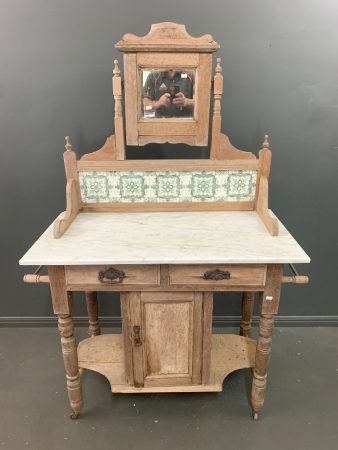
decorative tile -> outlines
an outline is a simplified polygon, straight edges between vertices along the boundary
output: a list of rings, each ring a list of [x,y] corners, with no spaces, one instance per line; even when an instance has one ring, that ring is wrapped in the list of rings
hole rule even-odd
[[[88,199],[88,201],[93,201],[97,202],[104,201],[108,196],[108,182],[107,178],[105,174],[98,174],[94,172],[83,176],[83,187],[82,185],[83,194],[82,192],[83,197]]]
[[[135,200],[144,198],[145,193],[144,178],[140,175],[130,174],[125,175],[120,175],[120,192],[122,199],[126,199],[134,201]]]
[[[192,175],[192,183],[191,194],[193,198],[197,198],[203,200],[207,198],[214,198],[216,193],[216,174],[208,174],[204,172],[203,173],[197,174]]]
[[[156,197],[159,199],[163,199],[169,201],[174,198],[179,198],[180,194],[180,179],[178,175],[172,174],[161,174],[156,176]]]
[[[144,202],[217,202],[240,201],[254,201],[255,194],[257,171],[230,171],[175,172],[79,172],[82,199],[86,203],[94,202],[117,203]]]
[[[229,177],[228,190],[228,196],[237,200],[239,200],[243,197],[249,197],[256,185],[256,179],[253,180],[252,174],[244,172],[238,171],[237,173],[233,173],[231,177]]]

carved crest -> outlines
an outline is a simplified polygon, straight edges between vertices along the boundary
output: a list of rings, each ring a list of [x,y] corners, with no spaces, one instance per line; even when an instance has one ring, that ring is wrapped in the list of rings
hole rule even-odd
[[[184,39],[185,37],[184,33],[180,30],[176,28],[172,27],[166,27],[168,28],[164,28],[154,31],[156,32],[152,35],[153,39]]]
[[[207,34],[197,38],[190,36],[186,30],[185,25],[178,24],[170,22],[165,22],[157,24],[152,24],[150,32],[145,36],[141,37],[131,34],[126,34],[121,41],[117,43],[115,47],[120,51],[176,51],[213,52],[219,49],[219,44],[213,40],[212,36]]]

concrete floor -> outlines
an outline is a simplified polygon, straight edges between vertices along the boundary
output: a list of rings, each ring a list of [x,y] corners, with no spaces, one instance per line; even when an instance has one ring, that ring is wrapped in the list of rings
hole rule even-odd
[[[84,410],[76,421],[72,421],[67,417],[70,410],[65,385],[65,378],[57,328],[1,328],[0,336],[0,448],[15,450],[30,448],[36,450],[96,449],[169,450],[272,450],[286,449],[295,450],[337,450],[338,443],[338,328],[275,328],[265,405],[257,422],[252,420],[249,402],[251,379],[251,373],[248,369],[234,372],[225,379],[223,393],[175,394],[111,394],[107,380],[99,374],[87,371],[83,378]],[[77,328],[77,339],[84,338],[88,334],[84,328]],[[227,327],[225,332],[235,332]]]

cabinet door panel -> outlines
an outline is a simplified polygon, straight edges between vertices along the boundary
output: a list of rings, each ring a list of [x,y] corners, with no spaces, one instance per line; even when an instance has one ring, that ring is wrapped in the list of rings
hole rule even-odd
[[[145,386],[195,384],[200,382],[201,376],[202,328],[202,294],[189,292],[187,293],[141,293],[141,324],[143,339],[143,345]]]
[[[192,345],[193,307],[192,302],[158,303],[144,302],[142,314],[143,322],[143,328],[145,335],[146,363],[145,372],[146,376],[152,375],[177,374],[190,374],[192,363],[190,356],[190,350]]]
[[[201,384],[203,375],[203,382],[207,381],[210,368],[210,340],[208,336],[211,332],[212,300],[212,295],[200,292],[126,292],[121,295],[121,306],[125,352],[125,365],[127,382],[136,387],[145,387],[188,386],[194,384]]]

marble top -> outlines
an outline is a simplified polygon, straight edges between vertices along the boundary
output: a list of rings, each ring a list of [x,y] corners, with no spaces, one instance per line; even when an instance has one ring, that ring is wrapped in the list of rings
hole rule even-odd
[[[187,264],[210,263],[307,263],[311,260],[283,225],[279,222],[279,236],[271,236],[255,211],[233,211],[229,212],[163,212],[141,213],[80,213],[70,227],[60,239],[53,239],[53,224],[49,227],[23,257],[20,261],[20,265],[80,265],[103,264]]]

